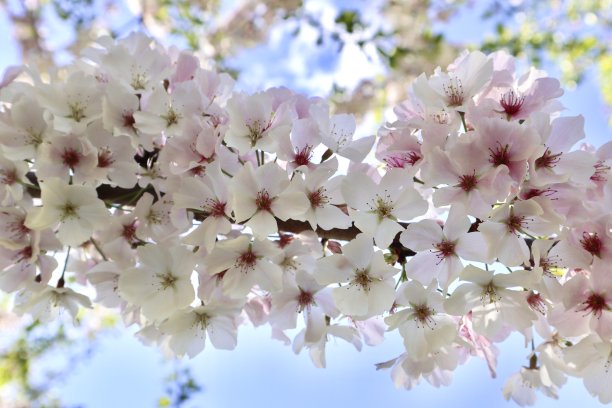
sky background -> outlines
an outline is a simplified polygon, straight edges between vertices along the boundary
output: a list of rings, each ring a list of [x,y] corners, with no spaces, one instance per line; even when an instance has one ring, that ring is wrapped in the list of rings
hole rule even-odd
[[[507,378],[527,363],[528,352],[520,336],[513,336],[500,346],[501,351],[498,361],[498,377],[491,380],[485,362],[475,358],[457,369],[452,386],[436,389],[425,382],[411,391],[395,390],[388,371],[375,371],[374,364],[394,358],[404,350],[398,334],[388,336],[384,343],[377,347],[365,347],[360,353],[345,343],[332,341],[327,345],[327,369],[318,369],[313,366],[306,351],[296,357],[290,348],[270,338],[270,330],[267,326],[257,329],[248,325],[240,327],[237,348],[232,351],[218,351],[208,345],[203,353],[191,361],[185,360],[177,366],[189,365],[196,380],[204,389],[186,407],[320,407],[421,406],[426,405],[502,407],[516,405],[504,401],[501,390]],[[71,369],[65,382],[56,386],[56,392],[67,406],[78,405],[89,408],[154,407],[164,390],[166,378],[177,364],[164,358],[158,350],[143,346],[133,335],[135,330],[127,329],[102,334],[92,355]],[[307,31],[296,40],[291,38],[287,29],[274,30],[267,45],[243,52],[230,63],[242,70],[239,88],[252,91],[272,86],[285,86],[314,95],[326,95],[334,82],[347,87],[355,85],[360,78],[383,73],[383,68],[367,59],[356,47],[347,46],[339,59],[334,47],[319,49],[314,47]],[[586,120],[587,141],[597,147],[612,138],[607,123],[608,112],[599,93],[595,72],[589,72],[582,84],[562,97],[568,115],[583,114]],[[447,35],[467,43],[493,30],[478,18],[478,12],[469,11],[463,13],[449,25],[434,27]],[[588,393],[579,380],[571,379],[560,391],[560,401],[538,395],[537,407],[580,406],[584,408],[601,406]],[[4,11],[0,7],[0,73],[9,65],[19,64],[19,52],[10,32]],[[336,7],[347,2],[317,1],[308,3],[333,14]],[[354,5],[367,8],[368,2],[355,0]],[[54,41],[62,42],[62,31],[60,26]],[[545,67],[553,76],[559,73],[550,65]]]

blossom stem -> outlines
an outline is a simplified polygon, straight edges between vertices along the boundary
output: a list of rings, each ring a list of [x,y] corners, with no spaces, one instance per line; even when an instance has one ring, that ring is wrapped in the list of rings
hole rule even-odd
[[[465,119],[465,113],[463,112],[459,112],[464,130],[464,132],[467,132],[468,130],[467,125]]]
[[[67,266],[69,259],[71,248],[69,245],[66,252],[66,256],[61,276],[60,277],[57,284],[57,288],[63,288],[65,284],[65,278],[64,280],[65,273],[67,269]]]
[[[104,252],[102,250],[99,244],[92,238],[90,238],[90,240],[93,245],[96,249],[99,254],[100,254],[104,261],[108,261],[108,259]]]

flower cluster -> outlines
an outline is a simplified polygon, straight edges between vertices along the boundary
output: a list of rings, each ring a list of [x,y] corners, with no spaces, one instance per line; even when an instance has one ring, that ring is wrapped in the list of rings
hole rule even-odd
[[[447,70],[419,76],[409,89],[409,98],[395,108],[396,120],[382,127],[377,136],[355,137],[356,121],[352,115],[332,114],[328,102],[279,87],[252,94],[236,92],[231,76],[204,69],[192,54],[165,48],[142,34],[134,34],[118,42],[102,37],[66,70],[42,74],[29,67],[0,87],[0,290],[15,294],[15,310],[45,321],[62,312],[73,316],[93,303],[117,309],[126,323],[140,326],[139,337],[175,355],[193,357],[203,350],[208,340],[214,348],[235,348],[239,326],[245,322],[272,327],[273,337],[293,346],[295,353],[307,349],[316,367],[325,367],[326,343],[336,336],[356,346],[380,343],[385,332],[398,331],[404,340],[405,353],[377,367],[390,369],[395,386],[409,389],[423,379],[436,386],[449,384],[453,370],[472,356],[484,358],[494,376],[498,343],[517,331],[533,346],[525,365],[508,381],[503,394],[521,404],[533,403],[537,389],[554,398],[568,375],[582,377],[586,388],[603,403],[612,402],[612,306],[612,141],[597,150],[585,145],[571,150],[584,137],[582,116],[560,116],[560,82],[534,69],[520,75],[508,54],[463,53]],[[56,261],[57,252],[66,254],[66,263]],[[373,149],[375,158],[364,160]]]

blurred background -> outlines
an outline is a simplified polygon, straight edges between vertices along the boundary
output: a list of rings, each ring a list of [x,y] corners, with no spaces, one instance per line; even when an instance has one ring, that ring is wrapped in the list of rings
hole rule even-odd
[[[103,34],[121,38],[133,31],[143,31],[168,47],[191,50],[201,58],[203,66],[229,72],[237,79],[237,89],[251,92],[274,86],[286,86],[302,93],[330,98],[335,112],[355,113],[361,125],[358,132],[370,134],[391,117],[391,108],[404,98],[408,84],[422,72],[431,73],[436,66],[446,67],[463,49],[478,49],[488,52],[504,49],[519,58],[523,67],[534,65],[561,79],[566,92],[561,99],[569,115],[584,114],[588,143],[598,147],[611,139],[612,71],[612,0],[421,1],[417,0],[161,0],[0,0],[0,72],[12,65],[26,63],[44,70],[70,63],[89,42]],[[472,359],[456,371],[452,385],[437,390],[425,382],[410,391],[395,389],[387,371],[376,371],[374,364],[396,357],[403,349],[400,336],[390,336],[378,347],[366,347],[359,353],[347,344],[330,342],[326,370],[315,369],[306,353],[295,356],[290,348],[271,338],[269,327],[241,326],[237,350],[227,352],[208,347],[195,360],[170,360],[158,350],[144,346],[134,336],[135,328],[125,328],[115,312],[99,308],[83,315],[79,327],[59,321],[45,327],[11,314],[11,298],[0,293],[0,407],[247,407],[358,407],[438,404],[491,407],[515,405],[504,400],[501,391],[506,379],[527,363],[528,350],[517,335],[500,345],[497,378],[491,378],[484,361]],[[571,379],[561,391],[559,402],[540,395],[536,406],[600,406],[577,379]]]

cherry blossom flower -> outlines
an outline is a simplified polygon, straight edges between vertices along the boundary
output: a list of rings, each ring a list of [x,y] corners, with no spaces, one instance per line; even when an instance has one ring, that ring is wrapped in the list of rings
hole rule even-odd
[[[179,190],[173,194],[174,209],[188,209],[200,211],[204,218],[201,224],[188,235],[184,242],[196,245],[201,245],[208,251],[212,250],[218,235],[229,233],[231,229],[231,216],[232,210],[227,185],[230,181],[222,174],[218,164],[209,166],[205,177],[201,180],[192,178],[184,180]]]
[[[336,254],[322,258],[318,262],[314,275],[319,284],[326,285],[333,283],[345,283],[345,285],[335,288],[332,293],[334,299],[339,310],[343,313],[357,319],[362,319],[383,313],[391,308],[394,298],[394,292],[392,276],[399,271],[386,263],[381,251],[374,251],[372,245],[372,237],[366,234],[359,234],[355,239],[342,247],[343,254]]]
[[[69,185],[56,178],[52,178],[40,183],[42,207],[32,208],[28,213],[25,223],[26,227],[36,230],[43,230],[59,224],[57,236],[63,245],[77,246],[90,238],[95,228],[101,228],[108,219],[109,215],[103,202],[99,199],[95,190],[91,187],[85,186]]]
[[[558,117],[549,124],[547,115],[533,116],[533,125],[538,129],[543,145],[532,154],[529,163],[529,175],[531,183],[538,186],[559,182],[570,181],[580,184],[588,183],[593,173],[593,167],[597,161],[593,154],[583,151],[569,151],[575,143],[584,138],[584,119],[581,115],[573,117]]]
[[[340,114],[329,117],[329,107],[326,105],[316,105],[311,108],[310,112],[313,118],[317,122],[322,143],[329,148],[332,152],[356,162],[361,162],[374,145],[375,136],[369,136],[353,140],[356,124],[354,116],[346,114]]]
[[[65,82],[46,84],[41,83],[37,84],[38,98],[42,107],[52,115],[54,130],[65,133],[82,133],[87,126],[102,115],[101,102],[102,91],[97,82],[94,78],[81,71],[77,71],[70,74]]]
[[[505,204],[492,210],[488,220],[479,225],[479,229],[487,241],[490,259],[498,258],[503,264],[509,267],[529,263],[530,252],[525,240],[520,234],[525,233],[537,235],[549,235],[557,232],[558,227],[554,224],[547,223],[540,220],[538,216],[543,212],[540,206],[533,200],[517,201],[513,205]]]
[[[317,166],[312,161],[312,157],[314,153],[314,149],[321,143],[321,138],[318,132],[317,124],[310,118],[305,118],[294,121],[289,139],[285,137],[278,139],[278,149],[277,154],[280,159],[287,162],[287,171],[293,171],[297,169],[302,170],[314,170]]]
[[[612,380],[612,371],[610,368],[612,364],[612,343],[609,339],[603,341],[592,335],[583,339],[577,344],[568,349],[565,353],[565,359],[576,372],[577,375],[583,378],[584,385],[591,394],[597,396],[599,400],[603,405],[612,402],[612,388],[610,384]]]
[[[436,147],[430,152],[430,156],[421,169],[423,178],[431,185],[448,184],[437,189],[433,195],[433,202],[436,207],[447,205],[461,204],[466,210],[468,214],[482,219],[486,218],[490,211],[493,204],[507,196],[510,189],[511,180],[507,166],[491,167],[488,157],[478,154],[478,140],[474,138],[468,138],[463,141],[459,141],[446,152]]]
[[[536,315],[529,307],[523,292],[511,290],[512,287],[527,288],[533,286],[535,279],[530,271],[515,271],[511,273],[503,273],[495,274],[491,271],[486,271],[469,264],[461,273],[460,279],[467,282],[458,286],[444,304],[445,309],[449,314],[460,316],[471,310],[474,330],[478,333],[494,339],[501,334],[505,326],[509,326],[516,330],[523,330],[531,326],[532,321],[536,319]]]
[[[211,252],[204,260],[205,270],[208,275],[217,275],[221,281],[224,294],[233,298],[242,298],[250,291],[253,286],[258,285],[264,289],[273,291],[282,289],[282,269],[270,260],[282,251],[268,241],[258,240],[251,241],[251,237],[247,235],[241,235],[237,238],[221,241],[217,243]]]
[[[163,80],[170,71],[170,59],[161,46],[143,33],[133,32],[122,41],[116,44],[107,37],[100,37],[97,42],[103,49],[87,49],[88,56],[97,63],[104,76],[108,76],[125,88],[131,89],[134,94],[145,94],[161,86]]]
[[[416,79],[413,88],[415,95],[426,104],[456,110],[460,112],[465,112],[467,103],[490,81],[493,70],[493,62],[481,52],[475,51],[469,53],[465,52],[458,59],[454,61],[448,73],[442,72],[439,67],[429,79],[422,75]]]
[[[298,355],[305,346],[309,349],[310,357],[314,365],[318,368],[326,368],[326,345],[330,337],[332,337],[344,340],[355,347],[359,352],[363,346],[358,331],[353,327],[335,324],[326,325],[323,333],[318,341],[311,343],[306,342],[306,329],[302,330],[295,338],[293,344],[293,351]]]
[[[212,303],[177,311],[159,324],[159,330],[170,337],[169,346],[178,358],[186,354],[192,359],[205,348],[205,340],[207,335],[214,348],[230,350],[236,348],[237,340],[238,316],[242,305],[235,302],[230,304],[224,303]]]
[[[23,94],[12,102],[11,108],[8,111],[0,112],[0,143],[5,154],[16,160],[31,159],[35,157],[39,146],[47,138],[50,131],[43,116],[44,110],[31,95]]]
[[[558,330],[561,335],[568,337],[578,336],[583,333],[587,333],[591,330],[595,332],[603,339],[612,339],[612,284],[609,278],[609,266],[598,263],[593,265],[589,274],[579,273],[575,275],[563,285],[562,290],[565,313],[556,316],[550,322]]]
[[[321,167],[304,175],[304,180],[296,176],[287,190],[296,189],[304,194],[308,199],[310,205],[303,215],[299,215],[292,217],[295,219],[305,219],[315,231],[318,226],[325,230],[329,230],[335,228],[345,229],[351,226],[352,222],[348,215],[339,208],[339,205],[344,204],[344,199],[340,192],[340,187],[342,180],[342,176],[338,176],[331,178],[336,171],[338,161],[334,158],[329,160],[330,164],[328,167]]]
[[[295,114],[292,102],[292,97],[283,98],[287,90],[275,88],[254,95],[234,94],[227,104],[226,108],[228,112],[230,125],[225,136],[227,144],[238,149],[240,153],[246,153],[254,149],[261,149],[269,152],[276,151],[280,139],[288,137],[291,130],[291,122]]]
[[[423,284],[427,284],[433,279],[439,280],[446,292],[449,285],[456,279],[463,268],[461,258],[466,260],[483,262],[490,261],[491,258],[486,255],[488,246],[480,232],[469,232],[471,225],[468,218],[460,207],[452,206],[443,228],[436,222],[432,220],[423,220],[410,224],[400,236],[400,243],[417,253],[407,262],[405,267],[410,278],[416,279]]]
[[[67,182],[72,178],[74,182],[79,184],[86,183],[91,183],[94,179],[93,173],[98,163],[98,153],[95,147],[85,138],[74,134],[64,136],[56,135],[49,138],[47,142],[41,144],[37,161],[37,176],[42,179],[54,177],[59,178]]]
[[[130,303],[140,306],[143,314],[146,318],[155,321],[161,321],[169,316],[175,311],[189,306],[195,298],[195,292],[191,281],[191,277],[195,264],[195,260],[192,253],[184,247],[176,246],[167,246],[148,244],[137,249],[138,257],[140,261],[139,265],[126,270],[119,275],[118,286],[120,295]]]
[[[510,176],[517,184],[523,182],[528,170],[528,160],[539,146],[540,138],[535,129],[525,124],[521,125],[516,122],[510,122],[495,118],[484,118],[479,120],[476,126],[478,135],[480,142],[478,146],[483,155],[488,156],[490,164],[495,167],[503,165],[508,167]]]
[[[538,368],[523,368],[518,372],[509,377],[504,386],[503,391],[504,398],[507,400],[511,399],[520,406],[530,406],[535,405],[537,397],[535,393],[536,389],[541,389],[547,396],[558,399],[558,391],[556,387],[552,386],[545,386],[541,377],[542,374]]]
[[[28,170],[28,165],[24,162],[14,162],[7,159],[0,153],[0,205],[5,206],[9,206],[17,203],[21,201],[23,197],[24,189],[22,183],[26,182],[26,174]]]
[[[402,169],[390,169],[377,186],[370,178],[362,173],[354,172],[350,174],[342,181],[342,192],[348,206],[350,216],[360,230],[374,236],[375,244],[381,248],[388,248],[397,233],[403,231],[404,227],[398,223],[398,220],[409,220],[426,212],[428,205],[414,188],[410,178],[410,173]]]
[[[268,163],[256,169],[249,163],[247,163],[233,179],[233,207],[237,223],[247,221],[245,225],[251,227],[255,236],[263,238],[270,234],[277,232],[277,224],[275,217],[284,220],[304,214],[310,205],[309,201],[303,193],[295,189],[287,189],[290,183],[286,173],[276,163]]]
[[[270,321],[273,326],[283,330],[297,328],[297,315],[302,312],[306,326],[303,340],[307,343],[319,342],[325,331],[326,323],[325,315],[334,317],[338,315],[329,290],[324,286],[317,283],[313,276],[303,270],[296,271],[295,283],[285,284],[282,291],[272,295],[272,308],[270,312]]]
[[[89,298],[69,288],[63,287],[56,287],[45,285],[44,287],[40,287],[29,297],[24,298],[24,303],[19,304],[16,308],[18,312],[31,314],[33,318],[45,323],[49,322],[60,317],[63,313],[67,312],[75,321],[80,307],[91,308],[91,302]]]
[[[400,306],[406,306],[406,308],[396,312],[384,319],[389,326],[389,331],[398,328],[403,338],[407,353],[414,359],[424,359],[428,354],[450,345],[457,336],[457,325],[454,319],[444,313],[443,306],[444,299],[437,290],[437,283],[433,282],[425,289],[417,280],[402,284],[398,290],[395,305]]]

